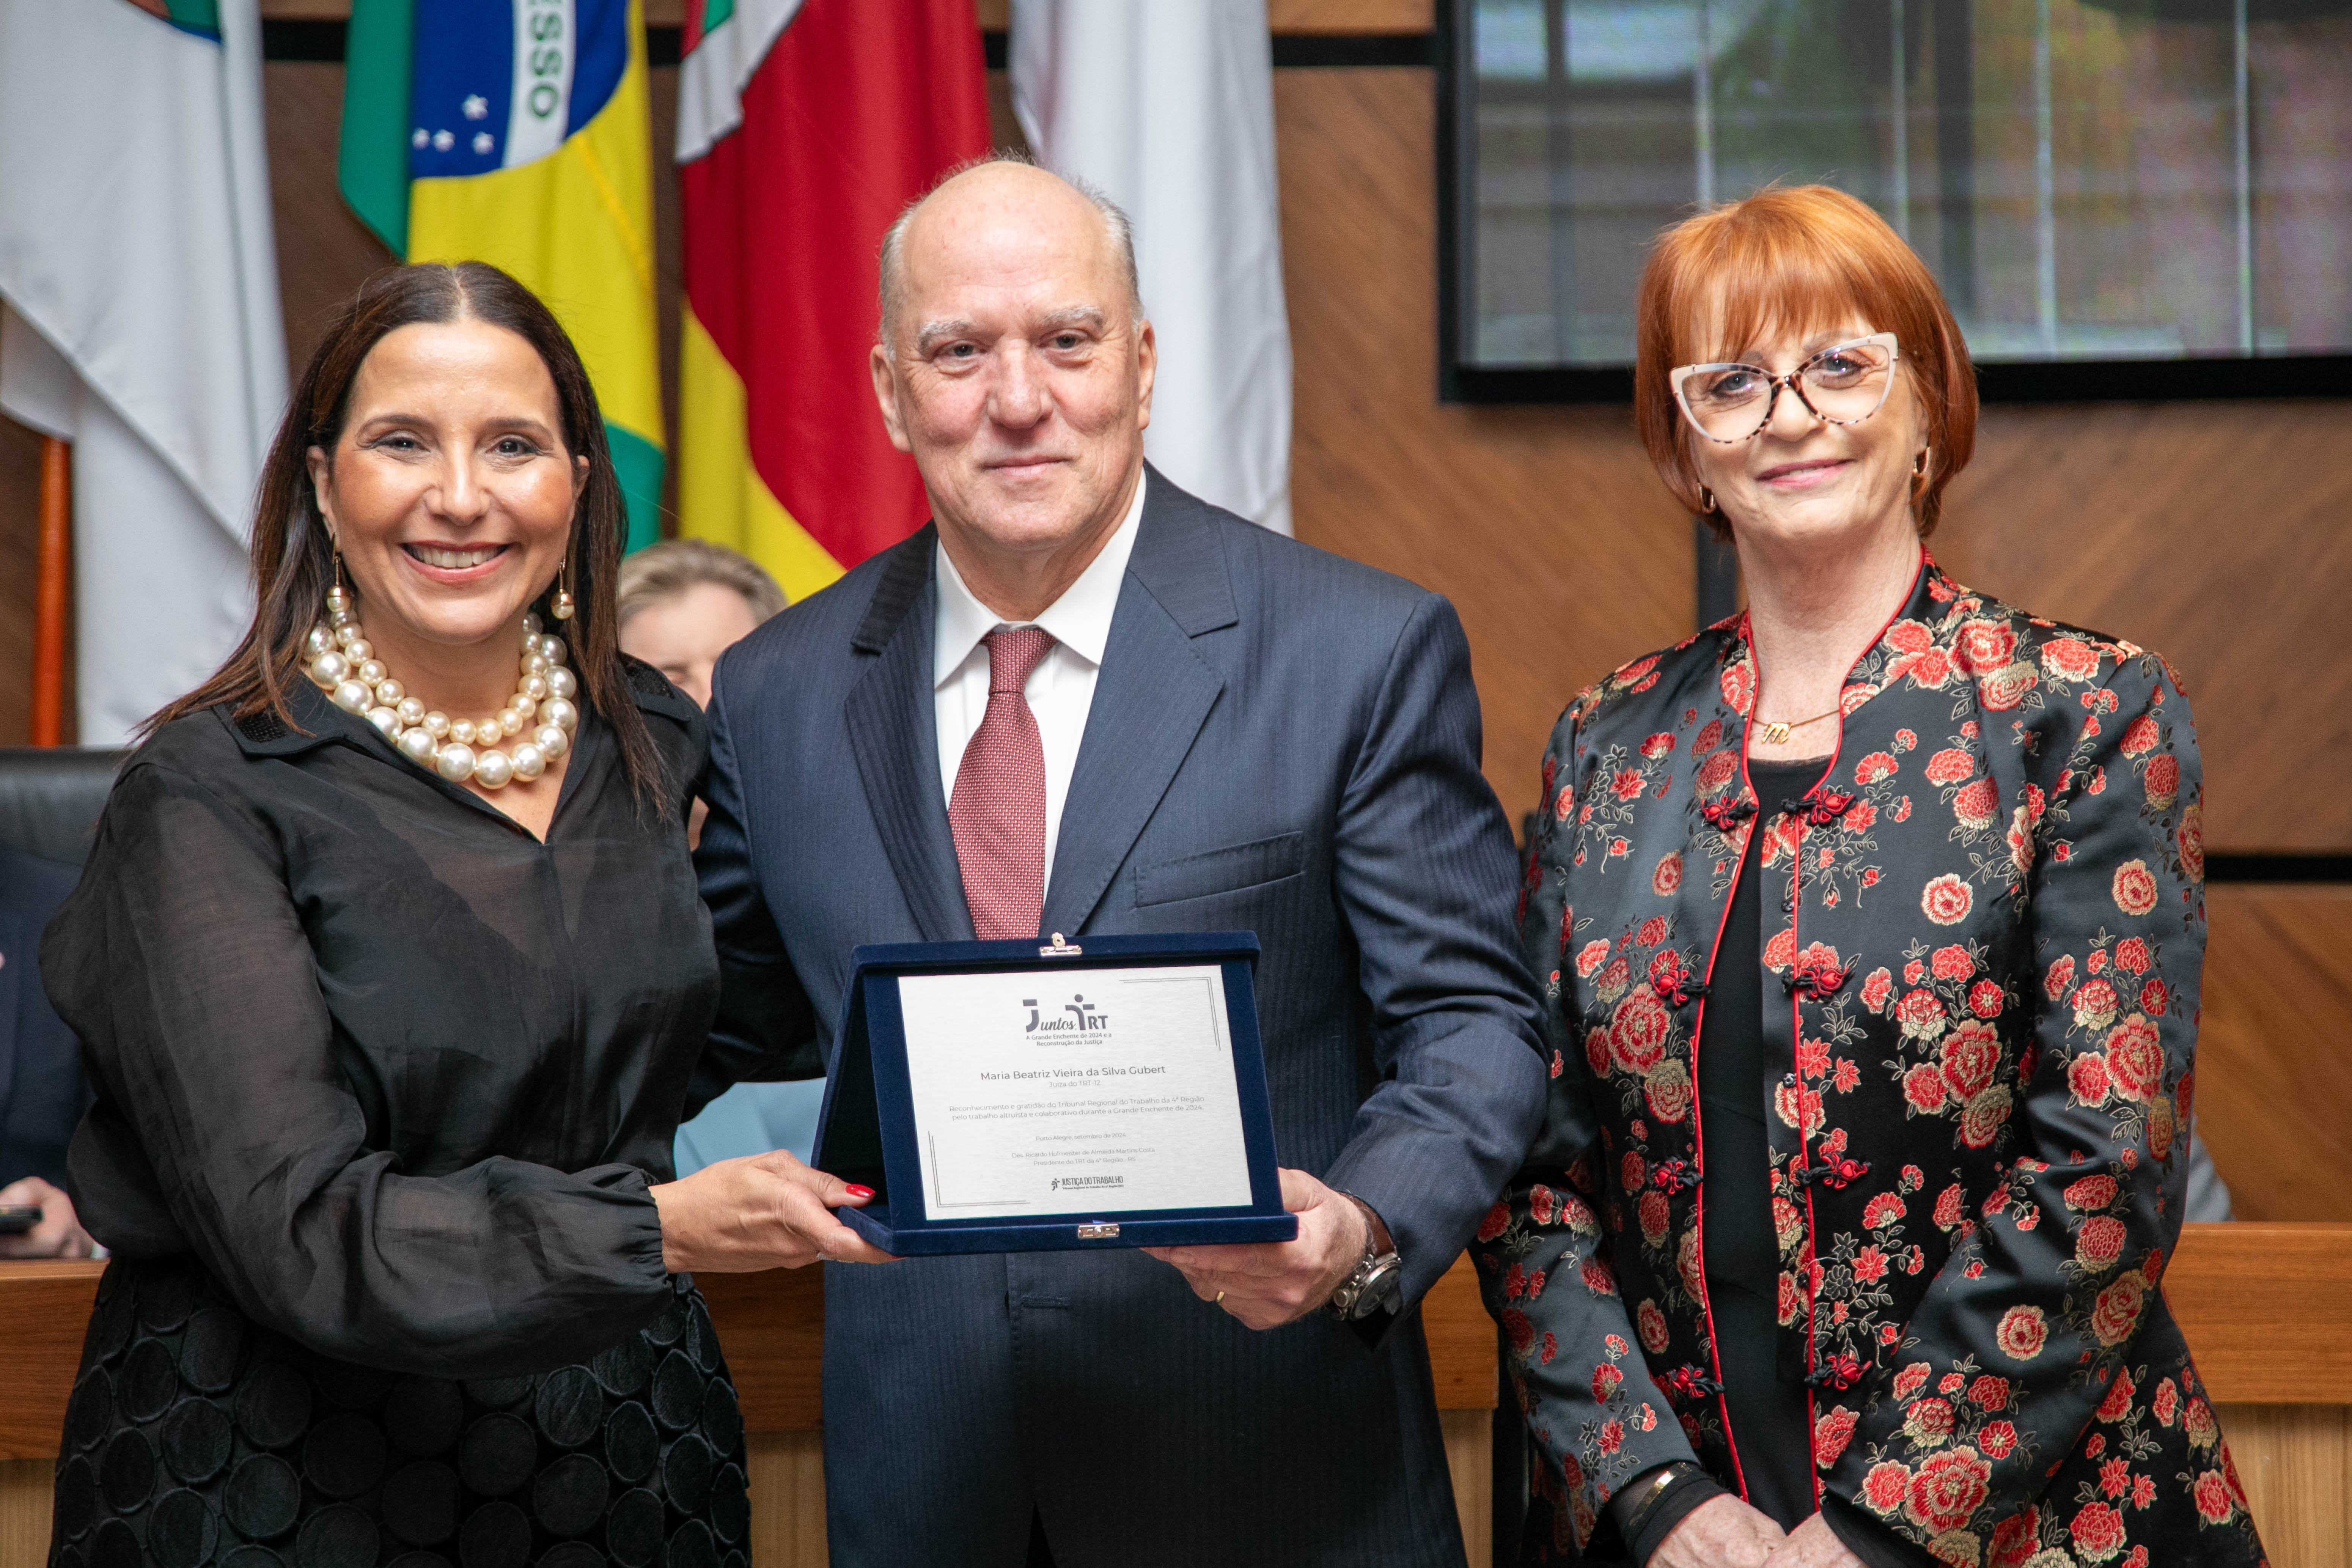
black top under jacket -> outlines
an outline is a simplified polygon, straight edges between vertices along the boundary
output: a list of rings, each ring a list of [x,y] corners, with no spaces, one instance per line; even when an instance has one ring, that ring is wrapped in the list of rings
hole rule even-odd
[[[1763,953],[1761,834],[1750,835],[1727,913],[1697,1054],[1697,1089],[1708,1196],[1702,1252],[1727,1409],[1747,1502],[1791,1531],[1817,1510],[1812,1483],[1811,1420],[1802,1376],[1783,1377],[1777,1364],[1778,1247],[1770,1213],[1766,1123],[1774,1083],[1794,1068],[1769,1048],[1762,1020],[1768,992]],[[1822,780],[1829,757],[1788,762],[1748,761],[1748,774],[1764,812],[1791,807]],[[1644,1563],[1683,1518],[1723,1488],[1700,1482],[1656,1509],[1627,1545],[1633,1562]],[[1874,1568],[1908,1568],[1915,1557],[1892,1540],[1832,1507],[1831,1523],[1845,1544]],[[1638,1502],[1643,1489],[1636,1485],[1622,1495]]]
[[[1770,1212],[1766,1123],[1773,1082],[1794,1066],[1770,1058],[1764,1034],[1765,982],[1759,832],[1750,837],[1728,911],[1709,989],[1696,1060],[1706,1197],[1703,1252],[1709,1303],[1716,1319],[1720,1371],[1739,1471],[1750,1504],[1790,1530],[1815,1511],[1807,1392],[1801,1377],[1784,1381],[1776,1372],[1778,1248]],[[1821,779],[1828,757],[1795,762],[1748,761],[1748,777],[1766,813],[1801,796]],[[1777,982],[1769,988],[1773,1000],[1782,996]]]

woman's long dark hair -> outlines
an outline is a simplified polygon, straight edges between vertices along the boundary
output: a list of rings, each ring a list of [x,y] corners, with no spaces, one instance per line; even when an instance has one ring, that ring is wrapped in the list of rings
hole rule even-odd
[[[659,759],[629,691],[617,644],[616,584],[626,526],[625,508],[596,397],[577,351],[547,306],[513,278],[485,262],[393,267],[370,278],[337,315],[299,379],[263,471],[250,548],[257,598],[256,616],[235,652],[205,684],[163,709],[139,727],[141,738],[187,714],[226,703],[239,719],[268,711],[299,732],[283,694],[303,679],[303,637],[320,617],[332,571],[332,546],[309,472],[307,453],[313,446],[332,454],[347,418],[351,390],[368,354],[382,338],[402,326],[475,320],[512,331],[534,348],[553,379],[568,455],[588,458],[587,480],[576,506],[568,558],[577,613],[567,625],[551,621],[542,596],[541,615],[569,641],[583,696],[614,734],[631,789],[642,803],[656,795],[663,774]]]

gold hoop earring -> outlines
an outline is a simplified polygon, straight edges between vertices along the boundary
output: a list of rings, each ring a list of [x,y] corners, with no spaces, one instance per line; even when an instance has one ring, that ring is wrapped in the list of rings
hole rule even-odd
[[[1717,500],[1708,487],[1701,486],[1701,493],[1703,503],[1701,515],[1710,515],[1716,512],[1717,509]]]
[[[1915,479],[1924,479],[1927,476],[1932,458],[1932,445],[1923,448],[1915,460],[1912,469]]]
[[[556,620],[567,621],[574,616],[576,605],[568,585],[571,573],[571,560],[568,552],[560,571],[556,588],[550,601],[550,612]]]

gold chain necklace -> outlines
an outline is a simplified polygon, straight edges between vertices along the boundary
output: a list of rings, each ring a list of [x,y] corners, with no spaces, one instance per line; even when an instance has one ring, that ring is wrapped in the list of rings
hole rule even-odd
[[[1794,721],[1760,721],[1763,737],[1767,744],[1777,745],[1785,744],[1790,740],[1794,730],[1805,727],[1842,713],[1842,705],[1809,718]]]

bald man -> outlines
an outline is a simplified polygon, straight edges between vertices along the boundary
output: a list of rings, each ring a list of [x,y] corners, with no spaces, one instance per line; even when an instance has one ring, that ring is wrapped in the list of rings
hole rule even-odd
[[[1510,926],[1517,875],[1505,819],[1479,772],[1480,722],[1462,629],[1441,597],[1263,531],[1183,493],[1144,462],[1156,347],[1139,300],[1127,220],[1113,207],[1032,166],[993,160],[950,178],[896,224],[882,250],[882,328],[870,362],[880,418],[921,470],[933,522],[739,643],[717,668],[701,872],[723,967],[723,999],[699,1093],[737,1079],[820,1074],[857,943],[1244,929],[1259,934],[1258,1003],[1284,1194],[1300,1232],[1284,1245],[953,1257],[863,1266],[869,1250],[829,1214],[847,1189],[807,1172],[800,1237],[828,1267],[824,1380],[828,1531],[836,1565],[1461,1565],[1464,1561],[1416,1303],[1459,1253],[1539,1123],[1545,1080],[1534,995]]]

